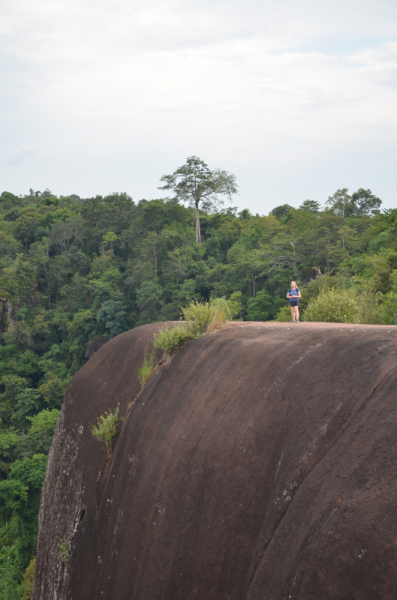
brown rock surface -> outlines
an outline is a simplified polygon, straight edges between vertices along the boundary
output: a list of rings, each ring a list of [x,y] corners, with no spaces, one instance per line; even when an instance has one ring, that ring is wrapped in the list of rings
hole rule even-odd
[[[75,376],[67,391],[52,447],[42,498],[34,600],[226,600],[228,596],[233,600],[393,600],[397,599],[397,328],[324,324],[237,323],[214,334],[203,337],[185,346],[155,375],[125,419],[111,458],[105,465],[105,453],[91,434],[89,425],[109,407],[114,408],[119,401],[123,415],[139,391],[137,369],[142,362],[145,345],[159,325],[142,326],[107,342]],[[61,539],[70,550],[64,561],[58,548]]]
[[[106,344],[106,340],[95,339],[88,343],[86,351],[84,356],[87,360],[91,359],[102,346]]]

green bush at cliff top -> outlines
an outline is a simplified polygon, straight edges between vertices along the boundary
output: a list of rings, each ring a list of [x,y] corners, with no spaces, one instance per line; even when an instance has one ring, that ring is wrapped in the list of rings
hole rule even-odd
[[[209,333],[214,331],[221,327],[227,320],[231,319],[231,310],[226,300],[222,298],[218,298],[204,303],[193,301],[186,307],[182,308],[183,317],[187,322],[178,324],[171,328],[164,327],[159,333],[155,335],[154,347],[162,349],[166,355],[170,355],[189,341],[198,337],[204,333]]]
[[[322,293],[315,299],[311,300],[304,314],[305,321],[314,321],[327,322],[365,324],[378,323],[378,308],[376,295],[366,290],[356,290],[354,287],[349,289],[332,289]]]

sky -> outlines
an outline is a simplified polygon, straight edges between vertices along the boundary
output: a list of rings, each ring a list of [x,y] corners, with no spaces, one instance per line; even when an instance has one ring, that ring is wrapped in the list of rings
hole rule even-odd
[[[397,6],[396,0],[56,0],[0,0],[0,189],[22,194],[47,188],[57,195],[75,194],[84,197],[125,191],[136,200],[162,197],[160,177],[177,169],[190,156],[199,156],[212,169],[219,168],[235,174],[240,190],[231,204],[263,215],[284,202],[297,207],[308,198],[322,203],[339,188],[368,188],[383,200],[383,208],[397,208]]]

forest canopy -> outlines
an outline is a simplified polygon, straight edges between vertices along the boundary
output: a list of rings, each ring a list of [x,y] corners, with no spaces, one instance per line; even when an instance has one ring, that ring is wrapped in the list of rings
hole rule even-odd
[[[37,517],[47,456],[66,386],[75,372],[85,363],[88,344],[93,341],[101,343],[135,326],[158,321],[179,320],[181,308],[193,299],[226,298],[236,319],[259,321],[289,319],[286,295],[291,279],[295,279],[302,292],[303,319],[397,324],[397,209],[381,211],[381,200],[369,190],[360,189],[350,194],[346,187],[331,194],[323,207],[316,200],[304,200],[298,209],[284,203],[265,215],[253,214],[247,209],[224,208],[215,202],[217,192],[229,196],[237,190],[234,177],[222,171],[206,172],[202,162],[202,202],[191,201],[187,188],[177,190],[180,182],[190,174],[183,172],[163,177],[164,189],[173,191],[173,197],[135,202],[126,192],[84,199],[76,195],[59,197],[48,191],[31,191],[23,197],[6,191],[0,195],[0,584],[0,598],[19,600],[23,593],[23,575],[34,556],[37,534]]]

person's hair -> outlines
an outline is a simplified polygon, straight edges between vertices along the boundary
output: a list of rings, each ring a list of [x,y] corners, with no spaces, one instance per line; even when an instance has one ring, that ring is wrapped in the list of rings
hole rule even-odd
[[[293,281],[295,280],[291,281],[291,285],[292,287],[292,283],[293,285],[294,283],[297,288],[297,285],[295,281]]]

